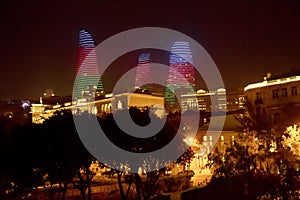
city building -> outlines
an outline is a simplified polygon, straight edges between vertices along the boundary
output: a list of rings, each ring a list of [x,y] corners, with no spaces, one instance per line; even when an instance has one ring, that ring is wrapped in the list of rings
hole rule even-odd
[[[138,63],[136,73],[135,84],[135,88],[146,89],[146,90],[150,88],[151,88],[153,82],[152,78],[151,69],[150,62],[151,64],[150,53],[143,53],[139,56],[138,61]]]
[[[179,105],[182,105],[181,99],[180,99],[183,94],[194,94],[195,84],[194,69],[192,55],[188,42],[174,42],[171,51],[169,63],[170,63],[168,75],[166,88],[164,92],[164,96],[165,106],[167,110],[173,112],[179,111],[180,107]],[[195,107],[188,107],[191,109],[197,109],[197,105],[196,98],[189,98],[189,105]],[[187,107],[182,110],[184,112]],[[177,94],[177,99],[176,97]]]
[[[240,110],[244,108],[244,98],[243,94],[235,93],[227,93],[225,88],[220,88],[214,91],[209,91],[202,89],[201,89],[194,93],[181,95],[181,100],[182,110],[186,110],[191,109],[197,106],[198,110],[208,112],[228,112]],[[195,97],[197,100],[197,102],[194,101]],[[211,103],[214,102],[214,104]]]
[[[227,112],[232,112],[240,110],[243,110],[245,107],[245,101],[244,94],[239,92],[234,92],[230,91],[232,92],[226,92],[227,109]]]
[[[74,86],[74,90],[75,98],[79,99],[84,97],[85,98],[89,98],[95,97],[96,92],[99,91],[104,94],[104,90],[101,78],[99,75],[98,65],[95,46],[94,42],[91,36],[88,32],[84,30],[80,30],[79,35],[79,53],[75,70],[75,74],[76,76]]]
[[[56,111],[60,111],[66,109],[70,109],[72,108],[72,104],[71,97],[69,97],[49,96],[51,97],[40,97],[40,101],[37,103],[33,103],[31,104],[30,111],[32,119],[32,123],[39,124],[43,123],[46,119],[48,119],[53,116],[54,116]]]
[[[222,112],[230,110],[236,110],[242,107],[242,97],[230,98],[234,102],[229,104],[226,100],[226,89],[220,88],[215,91],[211,91],[199,90],[195,93],[195,82],[193,61],[192,54],[188,42],[181,41],[173,43],[171,48],[169,62],[169,70],[167,80],[167,84],[163,94],[154,93],[154,86],[151,73],[151,57],[150,53],[143,53],[138,57],[138,61],[136,73],[134,93],[105,94],[102,81],[99,75],[97,58],[95,46],[93,39],[87,31],[81,30],[79,33],[79,53],[75,70],[76,78],[74,83],[73,98],[65,99],[61,99],[54,94],[53,90],[47,90],[41,98],[39,103],[32,104],[31,109],[33,123],[40,123],[52,116],[57,111],[65,109],[71,109],[74,114],[79,114],[85,112],[99,116],[122,109],[127,109],[131,107],[137,107],[140,109],[149,108],[160,117],[164,115],[166,110],[167,113],[180,111],[183,113],[189,110],[212,112]],[[132,91],[131,87],[128,91]]]
[[[271,116],[274,123],[286,122],[289,124],[299,123],[300,121],[299,115],[300,107],[300,96],[299,92],[300,88],[300,76],[292,76],[288,77],[284,77],[276,79],[265,77],[264,81],[247,85],[244,89],[245,97],[247,102],[254,106],[256,112],[261,112]]]
[[[103,99],[97,100],[91,102],[84,98],[79,99],[76,101],[54,101],[45,103],[41,97],[40,103],[36,103],[31,105],[32,122],[37,124],[42,123],[47,119],[53,116],[55,112],[60,111],[65,109],[70,110],[75,114],[78,114],[86,112],[94,115],[101,116],[118,110],[127,109],[131,107],[136,107],[140,109],[144,109],[147,108],[152,109],[155,114],[156,112],[158,117],[162,117],[162,112],[164,115],[164,111],[163,107],[164,103],[163,97],[155,96],[149,94],[135,93],[124,93],[116,95],[108,94]]]

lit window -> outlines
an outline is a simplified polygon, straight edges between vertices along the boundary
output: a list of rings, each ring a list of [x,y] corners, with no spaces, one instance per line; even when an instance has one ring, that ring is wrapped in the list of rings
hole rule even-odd
[[[277,99],[278,97],[278,89],[274,90],[272,90],[272,95],[273,99]]]
[[[291,87],[292,96],[297,96],[297,88],[298,87],[295,86]]]
[[[287,97],[288,95],[287,88],[283,88],[282,91],[282,97]]]

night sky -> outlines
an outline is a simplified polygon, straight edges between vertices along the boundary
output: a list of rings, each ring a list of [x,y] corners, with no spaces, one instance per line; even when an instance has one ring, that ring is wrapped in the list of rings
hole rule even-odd
[[[264,1],[212,1],[203,2],[199,1],[170,0],[152,1],[130,1],[101,0],[97,1],[80,1],[76,3],[69,1],[63,3],[59,1],[45,3],[25,1],[21,3],[14,1],[0,2],[0,36],[1,54],[0,99],[38,99],[45,90],[49,88],[54,89],[57,95],[66,95],[71,94],[74,76],[74,67],[76,63],[78,31],[83,28],[90,32],[94,38],[96,44],[119,32],[138,27],[151,26],[170,28],[188,35],[198,41],[209,53],[221,72],[227,90],[240,90],[249,83],[260,81],[267,72],[274,74],[280,74],[300,67],[300,4],[294,1]],[[109,80],[110,76],[104,79]]]

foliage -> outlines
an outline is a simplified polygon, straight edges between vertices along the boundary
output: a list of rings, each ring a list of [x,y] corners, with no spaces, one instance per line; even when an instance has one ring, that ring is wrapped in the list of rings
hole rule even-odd
[[[287,127],[285,134],[286,132],[286,134],[282,136],[283,140],[282,143],[284,148],[289,149],[293,154],[299,158],[300,156],[300,128],[296,125],[292,126]]]
[[[249,117],[246,116],[239,119],[243,122],[241,132],[236,135],[232,141],[227,147],[225,151],[221,152],[217,149],[208,155],[208,162],[207,166],[214,170],[212,180],[209,185],[208,188],[218,189],[218,187],[228,188],[229,192],[234,187],[239,188],[239,194],[237,190],[235,196],[229,198],[233,199],[253,198],[266,199],[298,199],[299,195],[298,190],[300,189],[299,180],[288,155],[281,147],[279,142],[280,138],[269,125],[265,127],[264,122],[259,121],[260,118],[253,119],[253,116]],[[295,132],[299,133],[297,129],[292,129],[290,128],[288,132],[296,136]],[[292,141],[287,139],[284,144],[292,146]],[[235,185],[234,180],[240,179],[239,185]],[[295,138],[292,139],[295,143]],[[287,138],[288,136],[283,137]]]
[[[263,199],[298,199],[300,194],[296,192],[300,189],[299,181],[294,169],[285,162],[278,161],[276,157],[281,158],[278,152],[276,154],[265,150],[264,142],[256,139],[251,141],[251,136],[248,138],[243,137],[239,140],[235,140],[232,145],[226,148],[225,152],[219,152],[217,148],[216,150],[208,156],[209,161],[207,166],[214,170],[212,179],[207,188],[209,191],[202,192],[198,191],[202,195],[207,196],[210,190],[218,190],[222,187],[222,194],[231,199],[242,199],[247,198],[252,199],[256,198]],[[271,164],[277,166],[278,170],[273,170],[270,168]],[[285,171],[278,169],[282,166],[280,165],[289,167]],[[253,150],[250,150],[250,143],[259,143],[255,145],[252,145]],[[221,197],[216,197],[214,198],[225,199]],[[231,194],[226,195],[229,190]],[[281,174],[277,174],[279,171]]]
[[[82,199],[91,199],[90,190],[93,174],[89,169],[90,164],[94,159],[81,143],[74,125],[71,111],[64,110],[56,113],[57,114],[40,125],[32,124],[15,127],[5,140],[7,146],[3,169],[6,176],[5,181],[8,186],[9,195],[19,196],[23,196],[33,192],[39,187],[43,186],[50,199],[59,198],[64,199],[67,190],[70,184],[81,191]],[[88,190],[88,196],[86,196],[86,190]]]
[[[179,128],[178,126],[180,118],[179,113],[168,115],[166,123],[160,132],[155,135],[155,136],[144,139],[135,138],[123,133],[121,129],[117,126],[111,114],[105,118],[99,119],[99,121],[105,133],[110,139],[113,142],[124,149],[134,152],[150,152],[160,148],[165,145],[172,140],[174,136],[177,132]],[[131,187],[135,186],[137,199],[150,199],[150,197],[156,194],[159,189],[157,187],[157,183],[160,177],[165,176],[170,166],[168,166],[152,171],[147,171],[145,175],[140,175],[136,173],[125,172],[117,170],[112,170],[117,174],[120,191],[121,196],[124,200],[128,198],[129,192]],[[129,111],[132,118],[137,124],[142,125],[146,125],[149,120],[149,114],[147,110],[141,111],[136,108],[131,108]],[[194,155],[194,153],[190,148],[175,162],[181,165],[185,165],[191,162]],[[122,115],[125,111],[121,111],[115,114]],[[147,162],[143,169],[147,169]],[[156,118],[151,120],[162,120],[158,118]],[[123,183],[127,184],[126,188]]]
[[[219,152],[217,148],[214,153],[210,153],[208,156],[208,162],[207,166],[214,169],[214,173],[212,179],[220,178],[221,177],[226,179],[234,176],[238,174],[244,174],[253,173],[253,170],[257,169],[256,168],[256,161],[254,155],[250,154],[250,153],[247,146],[240,145],[240,144],[236,142],[235,141],[233,146],[232,144],[232,147],[225,149],[227,150],[223,153]]]
[[[78,189],[81,193],[81,199],[91,199],[91,192],[92,180],[95,174],[90,169],[90,164],[96,160],[86,149],[83,145],[79,137],[75,128],[71,111],[64,110],[57,113],[42,124],[31,124],[24,126],[16,126],[9,134],[2,130],[0,123],[1,139],[1,157],[3,160],[0,173],[0,194],[1,199],[16,198],[25,198],[26,194],[34,193],[38,188],[43,187],[48,199],[65,199],[66,193],[69,188]],[[99,118],[99,122],[107,135],[116,145],[133,152],[149,152],[160,148],[172,140],[179,129],[178,124],[180,117],[178,113],[168,116],[165,126],[159,133],[152,137],[148,138],[143,141],[136,138],[128,137],[119,129],[111,115],[107,115],[103,118]],[[111,174],[117,174],[121,197],[127,199],[132,188],[135,188],[137,199],[148,199],[158,192],[157,184],[160,177],[167,176],[166,171],[170,170],[168,166],[147,173],[142,175],[111,169]],[[131,116],[138,125],[145,125],[149,122],[149,110],[141,111],[133,107],[130,111]],[[190,163],[194,153],[189,149],[176,162],[183,165]],[[86,112],[78,117],[88,117]],[[103,163],[99,163],[100,167],[104,167]],[[152,120],[162,120],[153,118]],[[121,110],[120,112],[116,114],[122,114]]]
[[[299,188],[299,182],[295,182],[295,179],[290,180],[286,180],[286,178],[281,177],[277,175],[253,175],[239,174],[228,179],[220,178],[211,183],[205,187],[199,188],[182,193],[181,198],[183,200],[188,200],[201,199],[205,200],[212,199],[224,200],[231,199],[229,200],[252,199],[270,200],[279,199],[299,199],[299,194],[296,189]]]
[[[189,147],[184,153],[183,155],[178,158],[175,162],[175,164],[179,164],[184,166],[189,165],[191,165],[189,164],[193,161],[192,160],[195,156],[195,154],[193,150],[192,151],[192,147]]]

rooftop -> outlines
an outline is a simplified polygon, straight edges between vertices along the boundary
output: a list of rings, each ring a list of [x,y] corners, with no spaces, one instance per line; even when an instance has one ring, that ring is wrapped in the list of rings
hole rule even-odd
[[[300,81],[300,76],[298,75],[299,76],[294,76],[282,78],[276,79],[267,79],[262,82],[250,84],[245,87],[244,90],[245,91],[252,89],[265,87],[268,86],[284,84],[286,83]]]

